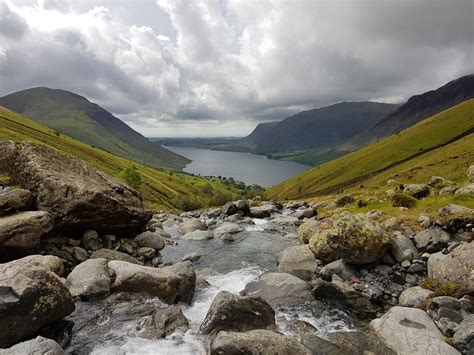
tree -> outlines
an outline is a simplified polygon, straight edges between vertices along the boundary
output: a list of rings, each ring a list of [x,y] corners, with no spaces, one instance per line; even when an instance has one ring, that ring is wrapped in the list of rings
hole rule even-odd
[[[139,189],[142,183],[142,178],[138,170],[135,165],[126,168],[122,170],[121,174],[121,178],[131,187],[137,190]]]

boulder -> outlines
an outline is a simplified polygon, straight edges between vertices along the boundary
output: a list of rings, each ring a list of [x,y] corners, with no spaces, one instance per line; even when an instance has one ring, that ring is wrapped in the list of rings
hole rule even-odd
[[[51,231],[54,225],[53,218],[48,212],[40,211],[26,211],[7,216],[0,217],[0,246],[24,249],[31,249],[39,245],[41,236]]]
[[[282,216],[284,217],[279,217],[272,219],[272,222],[281,225],[286,226],[290,226],[295,225],[301,223],[297,217],[289,216]]]
[[[353,195],[349,194],[338,198],[335,200],[335,203],[336,207],[342,207],[355,201],[355,199]]]
[[[199,230],[206,230],[205,226],[200,219],[193,219],[191,220],[186,222],[179,227],[178,230],[182,235]]]
[[[399,302],[400,306],[420,308],[423,302],[432,296],[434,292],[423,288],[419,286],[415,286],[406,289],[400,294],[399,298]]]
[[[285,249],[282,257],[278,267],[278,272],[288,273],[307,281],[311,279],[314,273],[318,271],[318,263],[308,245],[303,245],[301,246],[296,246]]]
[[[11,214],[20,211],[28,210],[32,206],[33,202],[33,198],[32,194],[28,190],[20,189],[15,189],[11,190],[0,190],[0,216]]]
[[[39,355],[63,355],[64,352],[62,348],[58,343],[53,340],[39,336],[33,339],[19,343],[9,348],[5,349],[0,349],[0,355]]]
[[[443,318],[449,319],[448,320],[458,324],[462,322],[465,317],[469,314],[469,310],[467,306],[462,302],[456,298],[448,296],[440,296],[430,299],[426,311],[435,321],[439,321]],[[452,334],[448,335],[452,337]]]
[[[457,329],[452,338],[453,345],[459,350],[464,353],[467,354],[474,349],[474,314],[471,314],[464,319],[459,325]]]
[[[301,304],[311,298],[311,289],[309,285],[298,277],[285,273],[277,273],[272,272],[262,274],[258,279],[247,284],[245,288],[241,293],[242,295],[258,297],[261,297],[269,303],[273,307],[296,305]]]
[[[141,247],[145,247],[152,248],[158,251],[163,249],[165,247],[165,243],[164,239],[160,236],[160,233],[148,231],[144,231],[146,232],[141,233],[134,238],[134,240],[140,248]]]
[[[428,272],[429,276],[442,283],[455,283],[460,285],[466,294],[474,294],[474,243],[467,243],[456,248],[445,257],[440,260],[430,263],[428,263]]]
[[[110,286],[111,280],[108,268],[108,260],[101,258],[90,259],[76,266],[68,276],[65,284],[69,289],[73,297],[79,296],[82,298],[87,299],[98,296],[102,296],[110,294]]]
[[[417,248],[424,252],[432,253],[437,252],[441,250],[446,247],[450,239],[450,234],[440,229],[425,229],[415,235],[414,240]]]
[[[337,345],[344,349],[344,354],[369,354],[392,355],[397,355],[395,351],[388,347],[384,341],[378,337],[370,333],[364,333],[357,331],[344,332],[340,331],[341,332],[331,332],[326,335],[327,339],[332,343]]]
[[[97,232],[93,230],[88,230],[83,234],[82,241],[83,245],[85,249],[94,251],[99,249],[103,247],[102,241]]]
[[[173,306],[174,307],[169,307],[155,310],[147,322],[146,326],[145,324],[146,330],[142,335],[146,338],[153,339],[157,339],[164,338],[173,333],[178,329],[185,329],[189,328],[189,323],[187,319],[180,308]]]
[[[187,233],[181,237],[181,239],[188,240],[205,240],[214,238],[214,234],[212,231],[196,230],[195,231]]]
[[[135,264],[139,265],[143,265],[143,263],[135,258],[125,253],[114,250],[112,250],[103,248],[98,250],[91,254],[90,259],[101,258],[107,259],[109,261],[117,260]]]
[[[237,200],[239,201],[235,201],[234,204],[238,211],[240,211],[244,213],[244,215],[247,215],[249,213],[250,207],[248,201],[244,200]]]
[[[311,238],[316,232],[321,230],[320,224],[318,221],[314,220],[308,220],[299,227],[298,232],[298,237],[301,243],[308,244]]]
[[[263,218],[270,217],[272,213],[276,212],[278,209],[272,204],[266,204],[259,206],[255,207],[251,207],[249,213],[250,217],[257,218]]]
[[[329,263],[320,270],[320,274],[324,279],[328,280],[332,280],[332,276],[335,275],[339,276],[342,279],[348,281],[354,277],[358,275],[357,269],[350,265],[346,263],[341,259]]]
[[[474,198],[474,183],[471,183],[467,185],[456,190],[455,195],[464,195]]]
[[[218,238],[219,238],[226,234],[235,234],[244,230],[242,227],[235,223],[226,222],[218,226],[214,231],[214,235]]]
[[[221,291],[215,297],[200,328],[201,333],[215,335],[221,331],[234,331],[243,332],[255,329],[265,329],[269,327],[275,326],[275,313],[271,306],[266,301],[260,297],[239,296],[226,291]]]
[[[301,220],[307,218],[311,218],[315,216],[316,214],[315,210],[312,208],[305,208],[307,209],[300,210],[296,212],[295,216],[299,219]]]
[[[430,190],[428,186],[423,184],[410,184],[406,185],[402,193],[412,196],[417,199],[421,199],[426,197],[430,195]]]
[[[83,161],[69,156],[63,155],[53,149],[27,142],[20,143],[11,141],[0,142],[0,150],[3,154],[0,158],[0,170],[12,177],[14,181],[31,191],[35,195],[37,210],[46,211],[52,214],[57,229],[77,233],[83,232],[92,226],[99,232],[124,234],[140,231],[152,216],[145,208],[140,194],[136,191],[124,184],[120,183],[106,174],[98,171]]]
[[[439,191],[439,196],[447,196],[454,195],[458,188],[454,186],[448,186],[441,188]]]
[[[474,183],[474,165],[472,165],[468,168],[467,175],[467,176],[470,182],[473,183]]]
[[[373,320],[370,324],[371,328],[386,342],[389,347],[396,350],[398,354],[403,354],[424,355],[428,354],[433,355],[457,355],[460,353],[445,342],[442,334],[428,315],[420,309],[394,306],[380,318]]]
[[[428,185],[435,188],[440,186],[440,185],[444,186],[449,185],[456,185],[452,181],[443,177],[437,176],[432,176],[430,182],[429,181]]]
[[[392,206],[395,207],[411,208],[415,207],[417,203],[417,199],[413,197],[410,195],[403,193],[398,193],[394,191],[389,195],[391,202]]]
[[[60,320],[71,313],[75,309],[73,300],[69,291],[58,276],[62,270],[62,262],[58,257],[34,255],[0,265],[0,288],[1,292],[0,305],[0,348],[10,346],[25,338],[29,337],[37,333],[42,327]]]
[[[415,246],[411,240],[403,235],[400,234],[395,237],[391,239],[391,253],[396,261],[400,263],[406,261],[412,262],[413,260],[417,259],[419,255],[417,250]]]
[[[194,294],[196,278],[191,262],[184,262],[175,264],[167,267],[157,268],[138,265],[122,261],[110,261],[108,265],[113,279],[111,286],[112,293],[122,292],[142,293],[160,298],[163,301],[169,304],[180,302],[190,303]]]
[[[439,212],[440,216],[445,217],[445,216],[461,214],[469,215],[474,217],[474,209],[473,209],[463,206],[452,204],[450,204],[440,209]]]
[[[195,252],[190,254],[185,255],[182,259],[182,261],[189,261],[193,262],[198,260],[202,257],[201,256],[199,253]]]
[[[304,346],[295,338],[268,330],[253,330],[243,333],[222,331],[213,340],[210,347],[210,355],[236,354],[257,355],[293,354],[294,355],[311,355],[312,353],[309,349]]]
[[[315,253],[316,257],[328,262],[341,258],[346,262],[352,264],[366,264],[377,260],[383,256],[391,244],[390,238],[386,232],[380,224],[364,215],[353,215],[347,213],[333,216],[333,225],[331,229],[324,230],[313,235],[310,241],[311,250]]]

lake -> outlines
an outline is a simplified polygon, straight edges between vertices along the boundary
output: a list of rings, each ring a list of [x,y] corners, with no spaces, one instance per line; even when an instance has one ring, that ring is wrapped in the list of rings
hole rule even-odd
[[[218,176],[233,177],[236,181],[241,181],[247,184],[257,184],[266,187],[274,185],[287,179],[310,168],[309,166],[293,162],[268,159],[266,156],[240,152],[218,151],[207,149],[184,147],[178,147],[166,146],[166,148],[193,161],[185,167],[184,171],[198,175],[209,176],[209,175]]]

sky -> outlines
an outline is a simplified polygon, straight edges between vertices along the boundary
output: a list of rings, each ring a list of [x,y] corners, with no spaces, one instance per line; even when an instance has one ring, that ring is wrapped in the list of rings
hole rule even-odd
[[[373,101],[401,103],[412,95],[434,89],[460,76],[474,72],[474,0],[138,0],[0,0],[0,96],[31,87],[42,86],[73,91],[104,107],[145,136],[154,137],[240,136],[248,134],[260,122],[279,120],[301,111],[344,101]]]

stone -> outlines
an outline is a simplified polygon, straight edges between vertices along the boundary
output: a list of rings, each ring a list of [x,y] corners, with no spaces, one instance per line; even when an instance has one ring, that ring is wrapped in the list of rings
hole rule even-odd
[[[64,353],[63,349],[58,343],[53,340],[45,338],[41,336],[37,336],[36,338],[19,343],[9,348],[5,349],[0,349],[0,355],[25,355],[29,354],[34,355],[63,355]]]
[[[457,329],[452,338],[453,345],[460,351],[466,354],[470,354],[470,350],[472,352],[474,348],[474,314],[471,314],[464,319],[459,325]]]
[[[370,263],[377,260],[383,256],[391,244],[390,238],[386,232],[380,224],[364,215],[353,215],[346,213],[333,216],[333,225],[331,229],[321,231],[314,234],[309,243],[312,250],[315,254],[317,258],[329,262],[340,258],[348,263],[357,265]]]
[[[248,214],[250,209],[248,201],[244,200],[237,200],[239,201],[235,201],[234,204],[238,211],[240,211],[244,212],[245,215]]]
[[[227,202],[222,208],[222,213],[228,216],[232,215],[236,213],[238,209],[237,208],[233,202]]]
[[[289,216],[286,216],[282,217],[278,217],[273,219],[272,222],[281,225],[286,226],[290,226],[295,225],[299,223],[301,223],[297,217]]]
[[[452,204],[450,204],[440,209],[439,212],[440,216],[444,217],[446,216],[460,214],[474,215],[474,210],[470,208],[463,206]]]
[[[296,246],[288,248],[284,250],[282,258],[278,266],[278,272],[288,273],[300,278],[308,282],[319,268],[318,263],[308,245],[303,245],[301,246]]]
[[[210,347],[210,355],[236,354],[257,355],[292,354],[293,355],[312,355],[311,351],[300,343],[296,338],[288,336],[268,330],[263,330],[259,329],[242,333],[238,332],[230,332],[222,331],[213,340]]]
[[[416,286],[405,289],[400,295],[399,298],[399,302],[400,306],[419,308],[425,300],[429,299],[434,293],[434,292],[423,288],[419,286]]]
[[[458,188],[454,186],[446,186],[439,190],[439,196],[447,196],[454,195]]]
[[[99,235],[96,231],[92,230],[88,230],[84,232],[82,239],[82,243],[85,249],[94,251],[102,248],[103,247],[101,237],[100,239]]]
[[[113,281],[111,285],[111,289],[112,293],[121,292],[141,293],[160,298],[164,302],[170,304],[180,302],[190,303],[194,294],[196,278],[191,262],[181,262],[168,267],[157,268],[138,265],[122,261],[110,261],[108,264],[111,275],[113,275]]]
[[[472,198],[474,198],[474,183],[471,183],[467,185],[456,190],[455,195],[463,195],[468,196]]]
[[[474,183],[474,165],[472,165],[468,168],[467,175],[467,176],[470,182],[473,183]]]
[[[309,349],[313,355],[347,355],[346,349],[343,347],[332,343],[326,340],[321,338],[314,334],[304,334],[296,333],[300,340],[301,344]]]
[[[401,223],[400,219],[399,219],[396,217],[391,217],[384,221],[383,225],[386,230],[396,230],[400,227]]]
[[[30,191],[22,189],[14,189],[12,190],[0,190],[0,216],[2,216],[15,213],[16,212],[28,210],[33,204],[33,197]]]
[[[369,354],[392,355],[397,355],[396,351],[388,347],[383,340],[371,333],[363,333],[359,331],[354,331],[346,332],[340,331],[338,332],[331,332],[326,335],[327,339],[332,343],[337,345],[344,349],[344,354]]]
[[[212,303],[203,322],[200,327],[200,331],[204,334],[210,334],[215,335],[221,331],[234,331],[243,332],[255,329],[264,329],[275,326],[275,313],[271,306],[266,301],[260,297],[239,296],[226,291],[222,291],[217,294]]]
[[[213,239],[215,234],[211,231],[207,230],[206,231],[202,230],[195,230],[195,231],[187,233],[181,237],[181,239],[186,240],[204,240]]]
[[[371,301],[377,304],[379,304],[383,303],[383,298],[384,294],[382,289],[380,287],[373,285],[367,285],[367,287],[361,292],[363,296],[364,296]]]
[[[285,273],[279,273],[269,272],[261,275],[258,279],[247,284],[241,294],[246,296],[261,297],[269,303],[273,307],[296,305],[301,304],[311,298],[311,288],[306,282],[293,275]]]
[[[244,230],[242,227],[235,223],[226,222],[218,226],[214,231],[214,233],[215,237],[219,238],[221,237],[225,234],[235,234]]]
[[[437,252],[441,250],[446,247],[450,239],[450,236],[451,235],[440,229],[425,229],[415,235],[414,240],[417,248],[422,251],[432,253]]]
[[[72,255],[74,258],[75,259],[80,262],[83,262],[87,260],[89,256],[86,250],[77,246],[74,246],[72,250]]]
[[[111,280],[108,268],[108,260],[101,258],[96,259],[89,259],[76,266],[68,276],[65,284],[68,288],[73,298],[74,297],[80,297],[86,299],[110,294],[110,286]]]
[[[313,234],[321,229],[319,222],[315,220],[308,220],[299,227],[298,232],[298,239],[299,239],[301,243],[308,244]]]
[[[419,184],[409,184],[407,185],[406,185],[403,191],[403,193],[411,196],[417,199],[421,199],[426,197],[430,195],[430,190],[428,186],[427,185]]]
[[[445,257],[440,260],[430,263],[428,260],[428,275],[441,283],[455,283],[460,285],[466,294],[474,294],[474,243],[466,243],[456,248]]]
[[[406,261],[412,262],[413,260],[418,258],[418,252],[415,246],[411,240],[403,235],[401,234],[391,239],[391,252],[395,260],[400,263]]]
[[[437,176],[432,176],[430,182],[427,184],[432,187],[436,187],[440,185],[455,185],[452,181],[443,177]]]
[[[427,270],[425,265],[419,263],[415,263],[413,264],[412,264],[408,267],[407,272],[411,274],[422,275],[426,274],[426,272]]]
[[[69,291],[59,278],[63,268],[61,259],[53,256],[33,255],[6,263],[0,265],[0,288],[1,292],[0,305],[0,348],[11,346],[21,340],[34,335],[44,326],[58,321],[72,312],[75,308],[73,300]]]
[[[48,212],[40,211],[26,211],[7,216],[0,217],[0,246],[22,249],[31,249],[39,245],[42,236],[52,230],[54,224],[52,216]]]
[[[341,259],[339,259],[330,263],[326,265],[320,270],[320,274],[323,278],[327,280],[331,280],[333,275],[336,275],[347,281],[352,279],[353,277],[358,275],[358,271],[352,266],[346,263]]]
[[[270,217],[272,213],[277,212],[278,209],[272,204],[263,204],[263,205],[256,207],[252,207],[251,206],[249,215],[253,218],[265,218]]]
[[[189,323],[187,319],[180,308],[173,306],[169,307],[155,310],[145,326],[147,330],[141,335],[146,338],[153,339],[157,339],[164,338],[170,335],[179,329],[189,329]]]
[[[134,238],[134,240],[140,248],[141,247],[145,247],[152,248],[158,251],[163,249],[165,246],[165,242],[158,232],[144,231],[146,232],[141,233]]]
[[[200,219],[194,219],[190,220],[179,226],[178,230],[182,235],[199,230],[204,230],[206,229],[204,225]]]
[[[2,141],[0,145],[0,171],[12,177],[14,181],[32,192],[35,197],[37,210],[49,212],[53,216],[56,229],[76,233],[82,233],[93,226],[95,230],[103,234],[116,232],[122,235],[139,231],[143,228],[151,217],[151,213],[145,209],[142,198],[139,193],[128,186],[95,169],[82,160],[61,154],[57,151],[42,145],[26,142]]]
[[[189,261],[193,262],[198,260],[202,257],[201,256],[199,253],[195,252],[184,256],[182,259],[182,261]]]
[[[223,235],[222,236],[220,239],[225,242],[232,242],[234,241],[234,237],[231,234],[227,233]]]
[[[125,253],[114,250],[112,250],[103,248],[98,250],[91,254],[90,259],[101,258],[103,258],[109,260],[109,261],[116,260],[127,262],[139,265],[143,265],[143,263],[135,258]]]
[[[335,203],[336,207],[342,207],[346,205],[354,202],[355,200],[353,195],[344,195],[346,196],[339,197],[339,198],[335,200]]]
[[[315,210],[311,208],[305,208],[307,209],[300,210],[296,212],[295,216],[300,220],[302,220],[306,218],[311,218],[315,216],[316,214]]]
[[[402,268],[407,269],[409,268],[411,264],[410,261],[406,260],[403,260],[400,265],[401,265]]]
[[[154,259],[152,258],[156,255],[157,251],[156,249],[149,247],[139,247],[136,252],[138,256],[142,256],[146,258],[147,259]]]
[[[460,354],[457,350],[444,342],[443,336],[429,316],[423,310],[413,308],[394,306],[380,318],[373,320],[370,324],[371,328],[386,342],[389,347],[396,350],[398,354],[414,354],[451,355]]]
[[[456,323],[460,323],[468,313],[467,308],[462,302],[457,299],[453,297],[447,296],[439,296],[431,299],[427,306],[427,313],[436,321],[442,318],[447,318],[452,321]]]

